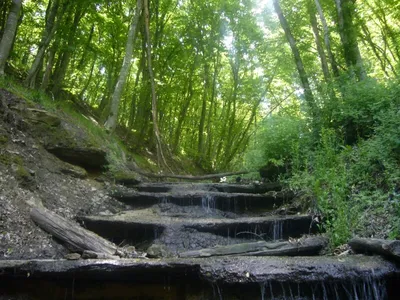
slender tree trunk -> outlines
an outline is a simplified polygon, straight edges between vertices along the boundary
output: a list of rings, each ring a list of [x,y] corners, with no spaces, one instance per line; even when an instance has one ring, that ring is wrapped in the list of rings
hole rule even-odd
[[[93,61],[90,70],[89,76],[84,86],[79,94],[79,98],[82,99],[83,99],[84,95],[85,94],[92,79],[95,65],[97,58],[97,54],[95,54],[95,58],[94,56]]]
[[[85,15],[87,7],[86,5],[77,4],[75,10],[73,21],[70,28],[68,33],[68,37],[66,43],[66,49],[59,57],[60,62],[54,73],[54,76],[52,92],[56,97],[62,88],[65,77],[69,64],[72,53],[73,45],[76,39],[75,34],[81,19]],[[71,7],[72,12],[74,7]]]
[[[328,56],[331,66],[334,77],[338,78],[339,76],[339,71],[337,63],[334,55],[331,48],[329,28],[321,7],[319,0],[315,0],[315,4],[318,12],[319,17],[323,27],[324,37],[324,41]]]
[[[7,17],[7,13],[9,12],[9,8],[11,3],[10,1],[6,1],[2,0],[1,2],[0,0],[0,41],[1,39],[6,25]]]
[[[321,64],[321,67],[324,75],[324,79],[327,84],[330,80],[330,75],[327,60],[323,46],[321,41],[320,34],[318,29],[318,25],[315,13],[316,13],[315,10],[314,6],[310,0],[308,7],[308,10],[311,24],[314,35],[315,41]]]
[[[143,0],[137,0],[136,9],[135,14],[132,20],[129,30],[127,39],[125,56],[123,61],[118,80],[115,87],[111,102],[111,107],[110,114],[107,120],[104,125],[108,130],[113,131],[116,127],[119,109],[119,105],[121,98],[122,92],[129,74],[129,68],[130,68],[133,51],[134,43],[136,38],[137,32],[137,28],[142,10],[142,6]]]
[[[282,12],[279,2],[279,0],[273,0],[275,10],[278,15],[281,25],[285,33],[287,39],[291,48],[299,75],[303,89],[304,89],[304,95],[312,116],[314,117],[316,113],[315,108],[315,104],[313,94],[310,86],[308,77],[305,70],[296,42],[292,34],[288,23]]]
[[[375,15],[379,21],[381,25],[382,31],[383,29],[382,36],[383,39],[394,59],[394,60],[399,61],[400,59],[400,46],[398,40],[398,38],[393,30],[393,28],[389,25],[384,7],[382,7],[381,2],[382,1],[376,1],[377,8],[376,9],[368,5],[373,11]],[[392,44],[391,46],[389,42],[388,43],[388,38],[391,40]],[[394,51],[391,49],[394,48]]]
[[[10,53],[17,30],[19,16],[22,6],[22,0],[13,0],[10,9],[3,35],[0,42],[0,76],[4,76],[4,71],[5,65]]]
[[[49,84],[55,58],[56,47],[54,44],[50,49],[48,53],[48,59],[43,77],[41,85],[41,89],[43,90],[47,90]]]
[[[186,95],[185,100],[179,114],[178,123],[175,131],[173,153],[177,153],[181,135],[182,135],[182,127],[185,121],[185,118],[191,102],[195,93],[193,87],[193,79],[194,73],[197,67],[197,54],[194,60],[193,65],[189,74],[188,81],[188,86]]]
[[[369,46],[380,63],[382,71],[384,72],[387,77],[390,77],[386,69],[386,62],[390,66],[394,75],[398,75],[397,74],[391,63],[384,54],[374,42],[372,38],[371,34],[366,24],[364,22],[361,26],[364,36],[363,40],[366,45]]]
[[[200,120],[198,130],[198,143],[197,147],[198,163],[200,163],[200,165],[203,158],[204,136],[204,129],[206,116],[207,102],[209,90],[209,66],[207,62],[204,62],[204,72],[203,83],[204,81],[203,90],[202,105],[201,109]]]
[[[216,86],[218,74],[218,72],[220,68],[220,52],[218,47],[214,65],[213,81],[212,83],[210,101],[210,106],[208,115],[207,128],[207,140],[206,147],[207,153],[206,157],[211,163],[212,159],[211,154],[213,139],[213,131],[211,130],[211,126],[213,119],[213,113],[215,109],[215,102]]]
[[[355,6],[354,0],[335,0],[337,10],[338,20],[338,24],[339,32],[341,40],[343,47],[344,56],[346,64],[350,71],[354,71],[359,81],[367,78],[366,72],[364,68],[363,63],[358,45],[357,38],[357,33],[353,23],[353,17],[355,10],[354,6]]]
[[[49,1],[49,6],[48,10],[49,14],[46,18],[46,24],[44,29],[42,35],[37,54],[25,80],[25,85],[31,88],[35,88],[37,75],[43,63],[43,59],[45,52],[53,37],[57,27],[57,23],[54,22],[56,17],[59,5],[59,0],[55,0],[53,1]]]
[[[234,131],[236,123],[236,114],[237,100],[239,88],[240,81],[239,68],[240,70],[239,60],[238,56],[241,54],[237,54],[234,60],[231,60],[231,66],[233,81],[232,94],[231,99],[231,103],[232,109],[230,115],[227,116],[228,120],[227,124],[228,124],[227,132],[225,136],[224,156],[223,161],[225,167],[227,164],[227,160],[233,148],[234,141],[237,137],[235,131]]]
[[[157,99],[155,82],[152,67],[151,48],[151,44],[149,24],[149,15],[148,0],[143,0],[144,14],[145,29],[145,33],[147,45],[147,52],[148,70],[150,79],[152,99],[152,112],[153,130],[156,140],[157,156],[160,165],[160,158],[167,168],[168,167],[163,152],[160,132],[159,130],[157,116],[158,118],[157,109]]]

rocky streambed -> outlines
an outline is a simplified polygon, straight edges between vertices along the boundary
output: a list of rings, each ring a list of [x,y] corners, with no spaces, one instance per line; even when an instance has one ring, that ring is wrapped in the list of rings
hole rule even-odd
[[[204,184],[164,184],[154,183],[113,190],[111,194],[125,205],[117,212],[103,211],[95,215],[79,215],[78,220],[82,226],[122,246],[135,246],[141,257],[134,259],[98,259],[58,260],[10,260],[0,261],[0,292],[14,299],[83,299],[324,299],[398,299],[397,286],[400,270],[397,265],[378,256],[350,255],[337,257],[320,255],[324,238],[318,235],[314,217],[293,212],[293,206],[290,210],[279,209],[279,205],[290,208],[293,195],[283,193],[278,185],[262,186],[252,185]],[[292,211],[286,215],[281,211]]]

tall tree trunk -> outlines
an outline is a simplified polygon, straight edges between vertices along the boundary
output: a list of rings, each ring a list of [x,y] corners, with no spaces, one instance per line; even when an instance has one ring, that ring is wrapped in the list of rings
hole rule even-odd
[[[354,71],[356,75],[358,80],[363,80],[367,77],[366,72],[364,68],[362,59],[357,40],[357,32],[355,27],[353,23],[353,16],[355,12],[355,5],[354,0],[335,0],[337,10],[338,20],[338,24],[339,32],[343,48],[344,56],[347,67],[348,67],[352,73]]]
[[[209,90],[209,66],[207,62],[204,62],[204,72],[203,83],[204,81],[203,88],[203,93],[201,110],[200,119],[198,130],[198,143],[197,147],[198,163],[201,164],[204,155],[203,151],[204,143],[204,131],[206,115],[207,103],[208,96]]]
[[[197,63],[198,59],[196,54],[191,70],[188,77],[188,86],[186,95],[185,100],[180,110],[179,116],[177,122],[178,122],[177,126],[175,130],[174,141],[173,153],[177,154],[178,146],[179,146],[180,138],[182,134],[182,127],[185,121],[185,118],[191,102],[195,93],[193,87],[193,79],[194,73],[197,67]]]
[[[164,156],[161,138],[160,132],[159,130],[157,116],[158,118],[157,109],[157,99],[155,82],[152,68],[151,45],[150,33],[149,24],[149,15],[148,0],[143,0],[144,13],[145,33],[147,45],[147,52],[148,70],[150,79],[152,99],[152,112],[153,130],[156,141],[157,155],[158,159],[158,163],[160,166],[160,159],[167,168],[168,166]]]
[[[42,81],[41,85],[41,89],[43,90],[47,90],[50,80],[54,63],[55,57],[56,47],[54,44],[50,49],[48,53],[48,58],[45,70]]]
[[[211,129],[211,127],[213,119],[213,114],[215,110],[215,102],[216,86],[217,82],[218,72],[220,68],[220,51],[218,46],[217,50],[216,57],[214,61],[214,68],[212,85],[211,90],[210,102],[210,106],[208,115],[207,128],[207,133],[206,154],[207,159],[210,163],[212,160],[212,154],[211,156],[212,150],[213,136],[213,132]]]
[[[46,17],[46,24],[44,29],[42,35],[37,54],[25,80],[25,85],[31,88],[35,88],[37,75],[43,63],[43,59],[46,50],[50,42],[53,37],[57,27],[57,23],[54,22],[56,17],[59,5],[59,0],[55,0],[53,1],[49,1],[49,8],[46,10],[50,13]]]
[[[321,41],[320,34],[318,29],[318,25],[315,13],[316,13],[315,8],[311,1],[308,4],[308,9],[310,20],[310,21],[314,35],[316,45],[320,60],[325,82],[329,83],[330,79],[330,75],[327,60],[323,46]]]
[[[122,92],[126,82],[129,72],[135,39],[137,34],[137,28],[142,10],[142,6],[143,0],[137,0],[136,9],[135,14],[132,20],[129,30],[127,39],[125,56],[123,61],[118,80],[117,82],[112,96],[110,113],[107,120],[104,125],[108,129],[112,131],[115,129],[117,122],[119,108],[119,104],[121,99]]]
[[[12,2],[3,35],[0,42],[0,76],[4,76],[4,71],[5,65],[10,53],[17,30],[19,16],[22,6],[22,0],[12,0]]]
[[[70,26],[66,43],[64,52],[59,55],[59,63],[56,65],[58,66],[54,72],[54,75],[52,92],[56,97],[62,88],[64,79],[69,65],[70,59],[72,55],[73,50],[73,44],[75,43],[76,37],[75,35],[79,25],[80,21],[85,14],[87,8],[86,4],[83,5],[79,3],[75,7],[75,12],[73,15],[73,22]],[[73,7],[71,7],[71,13],[73,13]]]
[[[85,94],[92,79],[95,65],[97,58],[97,54],[95,54],[90,70],[88,79],[87,79],[85,84],[80,93],[79,94],[79,98],[82,99],[83,99],[84,95]]]
[[[6,1],[2,0],[1,2],[0,0],[0,41],[1,39],[6,25],[7,17],[7,12],[9,12],[9,8],[11,3],[10,1]]]
[[[291,48],[292,52],[299,75],[304,92],[305,99],[312,115],[314,118],[316,113],[315,108],[315,104],[313,94],[310,86],[308,77],[305,71],[305,69],[301,58],[300,53],[297,47],[296,42],[292,34],[288,23],[282,12],[279,2],[279,0],[273,0],[275,10],[278,15],[281,25],[285,33],[287,39]]]
[[[331,66],[334,77],[338,78],[339,76],[339,69],[334,55],[332,51],[330,40],[330,34],[328,25],[326,20],[320,3],[319,0],[315,0],[315,4],[318,12],[319,17],[323,27],[324,37],[324,41],[328,56]]]

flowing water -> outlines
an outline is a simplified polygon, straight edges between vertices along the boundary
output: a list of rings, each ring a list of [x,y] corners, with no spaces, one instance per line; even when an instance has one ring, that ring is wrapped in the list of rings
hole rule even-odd
[[[323,281],[317,282],[299,283],[275,282],[267,281],[260,284],[260,300],[281,300],[285,299],[296,300],[364,300],[384,300],[388,298],[385,281],[376,278],[368,277],[361,280],[352,279],[347,282],[330,282]]]

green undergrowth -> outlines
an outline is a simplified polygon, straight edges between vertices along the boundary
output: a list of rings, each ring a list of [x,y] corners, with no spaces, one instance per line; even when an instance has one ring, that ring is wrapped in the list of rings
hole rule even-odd
[[[341,96],[333,99],[326,96],[320,99],[320,107],[317,120],[311,121],[305,112],[293,114],[291,109],[282,109],[278,114],[266,118],[247,153],[245,162],[247,166],[258,167],[271,163],[288,166],[289,172],[280,177],[293,189],[300,192],[302,201],[308,206],[311,214],[318,216],[320,230],[327,233],[332,248],[347,242],[353,236],[388,238],[400,238],[400,88],[399,81],[380,83],[369,79],[362,82],[348,82],[340,87]],[[311,128],[311,124],[318,124],[318,128]]]

